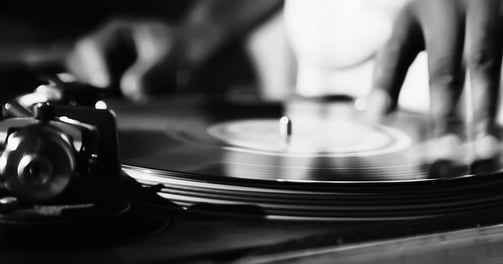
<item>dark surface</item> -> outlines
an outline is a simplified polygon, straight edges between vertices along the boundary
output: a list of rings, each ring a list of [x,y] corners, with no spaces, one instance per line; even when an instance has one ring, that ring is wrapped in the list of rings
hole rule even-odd
[[[244,218],[228,217],[220,215],[205,215],[182,212],[168,204],[153,206],[154,202],[147,206],[137,203],[129,214],[127,221],[88,223],[87,230],[74,228],[62,236],[62,227],[53,227],[54,233],[46,229],[42,232],[32,232],[30,228],[18,227],[5,232],[6,226],[2,226],[2,263],[20,262],[27,263],[69,262],[76,263],[184,263],[203,260],[209,263],[232,262],[249,259],[269,259],[280,254],[302,250],[316,252],[325,247],[341,248],[337,255],[330,256],[329,260],[334,261],[350,255],[345,253],[344,246],[357,246],[369,242],[375,242],[392,239],[390,242],[400,246],[401,238],[465,229],[469,230],[470,238],[476,239],[478,244],[486,246],[488,242],[496,243],[495,238],[490,239],[489,233],[479,232],[484,226],[501,223],[503,219],[503,215],[500,210],[483,211],[452,216],[410,221],[366,222],[323,222],[275,221],[262,219],[258,216]],[[431,246],[436,250],[446,251],[453,250],[448,235],[441,233],[436,236],[441,243]],[[377,254],[370,248],[367,253],[373,253],[377,256],[390,253],[397,254],[394,248]],[[414,252],[402,249],[394,261]],[[499,231],[498,226],[492,226],[493,231]],[[435,259],[438,264],[446,259]],[[309,258],[304,258],[305,263],[310,263]],[[471,251],[474,255],[481,252]],[[23,243],[19,238],[26,238]]]

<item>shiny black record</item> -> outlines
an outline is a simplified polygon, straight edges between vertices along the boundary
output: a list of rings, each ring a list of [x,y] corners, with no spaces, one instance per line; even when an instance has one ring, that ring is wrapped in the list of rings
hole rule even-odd
[[[282,219],[349,220],[401,219],[441,215],[502,205],[503,196],[500,192],[503,182],[498,172],[482,175],[470,175],[465,167],[456,168],[456,175],[446,178],[433,176],[427,163],[435,154],[427,136],[426,119],[420,115],[402,112],[378,124],[365,122],[360,113],[350,103],[297,100],[284,104],[236,104],[208,101],[203,98],[178,97],[135,106],[113,101],[110,105],[117,113],[119,127],[123,170],[144,185],[163,185],[160,195],[185,207],[203,204],[230,205],[253,205],[262,209],[266,217]],[[286,115],[290,119],[291,132],[286,134],[280,118]]]

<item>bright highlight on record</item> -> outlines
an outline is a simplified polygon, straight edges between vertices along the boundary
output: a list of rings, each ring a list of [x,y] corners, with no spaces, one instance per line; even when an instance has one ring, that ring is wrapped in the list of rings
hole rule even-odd
[[[353,122],[347,119],[335,120],[307,120],[291,121],[291,131],[288,135],[288,141],[285,142],[286,128],[282,127],[286,121],[286,116],[279,121],[275,119],[255,119],[231,121],[215,124],[209,127],[207,131],[210,135],[242,151],[255,151],[267,153],[295,155],[351,156],[364,156],[384,154],[402,150],[411,145],[410,137],[399,130],[385,126]]]

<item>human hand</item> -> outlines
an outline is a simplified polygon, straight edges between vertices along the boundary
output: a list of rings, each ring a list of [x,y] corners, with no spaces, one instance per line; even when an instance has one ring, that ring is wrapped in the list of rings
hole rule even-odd
[[[465,72],[469,72],[473,113],[471,131],[476,159],[484,159],[495,155],[499,150],[495,128],[495,118],[497,113],[502,53],[502,1],[496,0],[411,0],[396,18],[391,38],[377,56],[374,78],[374,89],[368,100],[368,112],[375,117],[393,111],[396,107],[401,87],[408,69],[418,53],[423,50],[427,50],[430,82],[430,112],[435,136],[439,137],[453,133],[450,122],[455,118],[456,109],[464,83]]]
[[[68,69],[80,81],[99,87],[106,88],[114,85],[119,86],[123,95],[136,101],[142,101],[150,94],[163,90],[179,88],[188,82],[184,70],[196,67],[199,60],[204,57],[205,47],[194,35],[190,30],[181,30],[162,22],[125,20],[113,20],[94,32],[84,37],[77,42],[67,58],[66,63]]]
[[[177,89],[185,88],[195,77],[204,63],[212,56],[216,54],[226,45],[249,33],[252,29],[265,20],[282,6],[282,0],[253,0],[245,1],[223,0],[201,0],[196,2],[184,19],[175,26],[171,26],[161,22],[146,21],[120,20],[112,21],[96,31],[80,40],[67,58],[67,68],[76,75],[79,80],[101,87],[118,84],[123,94],[133,99],[142,100],[154,89],[165,89],[170,87]]]

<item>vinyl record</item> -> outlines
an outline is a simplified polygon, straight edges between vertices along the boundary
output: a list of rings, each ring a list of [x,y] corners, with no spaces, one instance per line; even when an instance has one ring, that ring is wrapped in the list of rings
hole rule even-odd
[[[347,102],[297,100],[284,104],[255,104],[211,102],[202,97],[177,97],[167,100],[159,100],[146,105],[131,106],[122,102],[110,102],[117,114],[120,133],[122,167],[127,174],[146,186],[161,185],[160,195],[187,208],[202,204],[221,205],[253,205],[263,210],[265,217],[278,219],[359,220],[403,219],[433,216],[499,206],[503,201],[500,191],[503,184],[499,171],[485,175],[470,175],[466,167],[457,168],[456,175],[447,178],[432,176],[430,167],[425,162],[430,157],[425,116],[402,112],[377,125],[364,122],[360,112]],[[285,134],[285,126],[278,120],[285,115],[289,117],[289,132]]]

